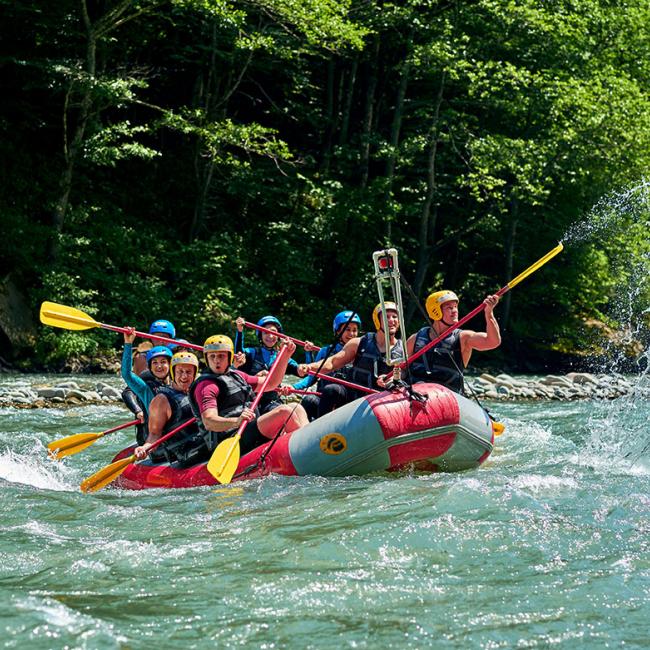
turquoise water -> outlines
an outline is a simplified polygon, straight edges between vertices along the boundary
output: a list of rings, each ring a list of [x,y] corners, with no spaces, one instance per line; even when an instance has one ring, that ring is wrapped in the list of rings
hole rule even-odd
[[[107,490],[86,496],[78,491],[79,482],[107,463],[131,438],[131,431],[118,432],[58,464],[46,460],[45,445],[56,438],[84,431],[99,431],[129,419],[126,410],[115,406],[36,410],[1,409],[0,454],[1,535],[0,540],[0,621],[5,647],[54,648],[236,647],[247,648],[564,648],[650,647],[650,453],[650,411],[647,397],[639,394],[612,402],[490,404],[508,426],[490,459],[479,470],[449,475],[402,474],[340,479],[274,477],[218,488],[139,492]]]

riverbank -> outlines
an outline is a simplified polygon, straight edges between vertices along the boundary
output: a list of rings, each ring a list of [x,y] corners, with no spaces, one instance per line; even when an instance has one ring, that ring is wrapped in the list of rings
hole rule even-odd
[[[567,401],[591,399],[610,400],[632,393],[637,387],[636,383],[621,375],[602,375],[572,372],[565,375],[549,375],[541,377],[512,376],[507,374],[492,375],[488,373],[466,378],[466,392],[470,397],[473,391],[480,400],[507,401],[540,401],[544,400]],[[76,407],[81,405],[122,404],[121,391],[123,386],[119,377],[98,380],[91,377],[86,381],[76,379],[51,380],[46,376],[27,377],[23,375],[14,375],[11,382],[0,381],[0,407],[10,407],[26,409]]]

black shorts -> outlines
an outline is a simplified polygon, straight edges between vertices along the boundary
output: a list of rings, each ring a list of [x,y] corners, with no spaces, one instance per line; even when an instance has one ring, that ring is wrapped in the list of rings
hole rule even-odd
[[[240,440],[240,455],[242,456],[259,446],[269,441],[270,440],[261,434],[257,425],[257,418],[247,424],[242,433]],[[223,438],[219,437],[219,442],[220,442],[234,436],[237,431],[233,432],[229,432],[228,435],[224,435]]]

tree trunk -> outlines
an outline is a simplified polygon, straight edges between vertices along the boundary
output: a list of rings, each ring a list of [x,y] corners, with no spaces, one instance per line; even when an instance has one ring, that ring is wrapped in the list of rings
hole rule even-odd
[[[322,163],[321,168],[324,175],[328,175],[331,159],[332,145],[336,123],[335,114],[335,77],[336,71],[335,67],[334,56],[329,57],[327,69],[326,100],[325,125],[325,131],[323,136],[322,159]]]
[[[437,190],[436,167],[437,146],[439,139],[439,116],[443,97],[446,75],[443,70],[435,103],[432,124],[429,135],[429,144],[427,182],[427,190],[421,213],[420,222],[416,272],[413,286],[414,294],[420,296],[430,264],[430,259],[437,218],[437,206],[433,204]],[[408,306],[406,316],[407,324],[411,321],[416,307],[415,303],[411,301]]]
[[[404,104],[409,77],[410,72],[409,51],[403,65],[397,95],[390,136],[390,151],[386,163],[384,174],[386,178],[386,186],[384,196],[384,203],[386,207],[386,235],[388,244],[390,244],[392,236],[392,220],[393,216],[392,211],[389,207],[393,196],[392,192],[399,140],[403,115]]]
[[[348,136],[351,110],[358,66],[358,57],[355,57],[348,75],[348,81],[347,88],[341,121],[341,129],[339,135],[339,145],[347,144]]]
[[[368,85],[362,125],[360,159],[360,186],[363,190],[367,187],[369,176],[370,142],[372,130],[374,105],[378,76],[379,44],[379,38],[374,38],[373,55],[369,64],[370,68],[368,80]]]
[[[518,223],[519,211],[519,199],[513,198],[511,202],[511,217],[509,231],[506,246],[506,256],[505,275],[506,279],[504,283],[509,281],[513,277],[514,259],[514,250],[516,239],[516,232]],[[504,330],[508,327],[511,305],[511,293],[507,292],[504,297],[501,323]]]
[[[237,72],[237,75],[233,74],[235,63],[231,61],[225,80],[219,77],[218,72],[221,66],[217,60],[218,50],[218,23],[214,20],[211,24],[211,45],[210,64],[206,78],[199,78],[196,105],[201,109],[203,122],[208,122],[225,118],[227,114],[227,108],[230,98],[237,90],[251,62],[253,54],[249,53],[248,57]],[[196,187],[195,203],[191,222],[187,232],[187,236],[190,243],[198,237],[203,227],[208,211],[211,186],[216,166],[216,154],[206,149],[201,141],[197,139],[194,157],[194,164]],[[224,90],[220,97],[218,90],[221,86]]]
[[[87,76],[79,104],[79,108],[72,139],[68,140],[68,129],[70,100],[74,93],[74,81],[70,82],[64,103],[63,116],[63,137],[64,163],[59,185],[59,195],[55,202],[52,218],[53,232],[48,244],[47,257],[50,263],[55,263],[60,254],[60,241],[70,203],[70,196],[73,184],[75,168],[83,145],[89,120],[93,111],[93,92],[92,85],[97,73],[97,46],[100,38],[129,21],[145,12],[147,8],[143,7],[130,14],[126,13],[135,0],[122,0],[93,22],[90,16],[87,0],[80,0],[81,17],[86,34],[86,47],[84,63],[84,72]]]
[[[82,97],[72,140],[68,143],[68,119],[69,101],[73,91],[74,82],[71,82],[65,99],[63,115],[64,155],[64,166],[59,183],[59,195],[55,204],[52,222],[54,229],[48,245],[47,258],[50,263],[56,263],[60,253],[60,240],[69,206],[70,195],[72,187],[75,167],[84,139],[86,129],[92,108],[92,86],[90,82],[95,76],[96,70],[97,32],[90,19],[86,1],[81,0],[81,7],[82,17],[86,34],[86,48],[84,70],[88,77]]]

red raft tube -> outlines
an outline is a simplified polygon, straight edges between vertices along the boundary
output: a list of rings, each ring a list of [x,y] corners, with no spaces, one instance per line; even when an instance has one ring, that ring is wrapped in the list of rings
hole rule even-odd
[[[376,393],[358,399],[292,433],[280,437],[261,461],[271,442],[263,445],[242,456],[233,481],[257,478],[274,473],[279,475],[357,476],[383,470],[390,471],[412,468],[419,470],[454,472],[478,467],[491,453],[494,443],[494,433],[491,420],[485,410],[472,401],[440,385],[417,383],[417,391],[429,397],[424,403],[411,401],[405,391]],[[155,464],[148,460],[129,465],[116,481],[114,486],[134,490],[153,488],[185,488],[218,484],[204,463],[188,468],[180,468],[174,463]],[[117,454],[115,461],[132,453],[132,446]]]

